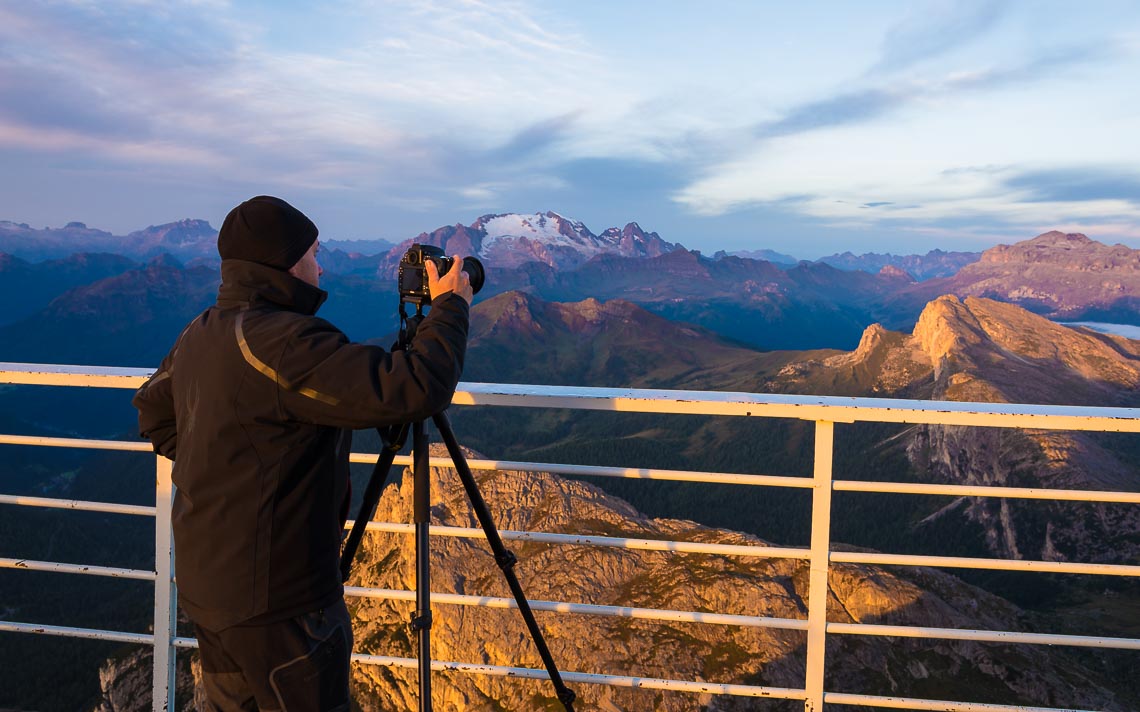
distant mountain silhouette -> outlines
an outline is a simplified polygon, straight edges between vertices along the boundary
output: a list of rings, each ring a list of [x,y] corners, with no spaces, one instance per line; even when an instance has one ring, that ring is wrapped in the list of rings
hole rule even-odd
[[[0,251],[31,261],[64,258],[77,253],[111,253],[139,260],[147,260],[163,254],[169,254],[185,262],[197,259],[217,261],[216,241],[218,232],[203,220],[182,220],[176,222],[153,226],[122,236],[117,236],[105,231],[92,229],[79,222],[68,223],[65,227],[36,229],[24,224],[0,221]]]
[[[0,326],[19,321],[43,308],[54,299],[70,289],[95,282],[131,269],[136,263],[129,259],[118,255],[82,253],[74,254],[64,258],[33,263],[12,255],[0,253]]]
[[[729,252],[722,250],[717,251],[713,256],[713,259],[721,259],[725,257],[735,257],[754,260],[771,262],[775,264],[791,266],[800,263],[799,258],[769,249],[760,249],[758,250],[737,250]]]
[[[612,255],[597,256],[573,272],[557,273],[548,284],[535,285],[534,290],[549,300],[570,301],[591,297],[602,299],[623,298],[667,318],[701,325],[726,337],[767,350],[855,346],[864,326],[874,320],[869,307],[911,280],[894,276],[841,271],[823,264],[803,263],[786,270],[769,262],[733,257],[708,259],[695,252],[680,250],[652,258],[631,258]]]
[[[118,366],[156,366],[187,322],[215,300],[218,283],[217,270],[203,266],[185,268],[170,256],[161,256],[144,265],[66,292],[28,318],[0,327],[0,360],[11,361]]]
[[[849,270],[860,270],[874,273],[888,267],[897,269],[910,275],[916,280],[921,281],[933,278],[952,276],[965,266],[975,262],[981,257],[981,253],[957,251],[947,252],[935,248],[924,255],[895,255],[888,253],[867,253],[856,255],[848,251],[841,254],[835,254],[815,260],[840,269]]]

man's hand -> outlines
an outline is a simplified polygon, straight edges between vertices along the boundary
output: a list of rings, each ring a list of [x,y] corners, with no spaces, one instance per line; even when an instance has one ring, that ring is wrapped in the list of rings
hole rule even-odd
[[[473,297],[473,293],[468,274],[462,269],[463,259],[459,254],[452,257],[453,265],[444,276],[439,276],[435,262],[427,259],[425,267],[427,273],[429,294],[433,300],[449,292],[454,292],[471,304]]]

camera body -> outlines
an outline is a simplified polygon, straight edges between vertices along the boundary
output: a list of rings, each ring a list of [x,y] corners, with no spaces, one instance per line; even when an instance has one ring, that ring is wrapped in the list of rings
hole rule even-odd
[[[426,265],[429,260],[436,264],[438,274],[442,276],[453,267],[455,260],[445,254],[443,249],[430,245],[415,243],[405,252],[398,266],[398,284],[401,301],[413,303],[420,307],[430,304],[431,298],[428,287]],[[483,285],[485,277],[482,263],[474,257],[464,257],[461,268],[468,273],[473,293],[478,293]]]

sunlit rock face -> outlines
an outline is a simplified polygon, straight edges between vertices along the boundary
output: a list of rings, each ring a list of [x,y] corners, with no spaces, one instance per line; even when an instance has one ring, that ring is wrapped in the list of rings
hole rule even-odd
[[[802,619],[806,618],[808,569],[804,561],[639,551],[597,547],[515,543],[519,577],[530,599]],[[805,635],[800,632],[766,628],[649,621],[581,615],[537,613],[555,658],[562,670],[802,688]],[[935,681],[949,691],[961,675],[976,681],[953,692],[961,699],[1069,700],[1063,703],[1125,709],[1076,665],[1042,649],[836,636],[829,645],[828,689],[918,696]],[[476,475],[498,526],[504,530],[530,530],[764,546],[757,538],[679,520],[649,519],[590,485],[547,474],[491,471]],[[901,576],[871,567],[833,565],[828,587],[830,621],[1005,629],[1026,626],[1026,615],[1010,604],[939,572],[919,569]],[[542,667],[517,611],[442,605],[434,607],[433,656],[437,659],[534,668]],[[437,708],[458,710],[557,709],[550,683],[474,675],[438,674],[433,692]],[[433,590],[510,598],[510,593],[484,541],[439,536],[432,543]],[[725,710],[802,709],[802,703],[575,685],[584,709]],[[359,652],[414,657],[415,644],[406,627],[412,604],[357,598],[352,603]],[[414,589],[413,540],[405,535],[373,533],[363,545],[350,584],[400,589]],[[354,693],[363,710],[414,709],[417,698],[415,671],[361,665],[354,667]],[[434,524],[479,527],[455,473],[448,468],[431,468]],[[376,519],[410,522],[412,481],[408,473],[384,492]],[[1076,685],[1057,682],[1061,666],[1078,681]]]
[[[887,331],[878,325],[869,326],[857,350],[824,359],[792,362],[766,384],[767,389],[795,392],[866,394],[953,401],[1135,407],[1140,401],[1140,342],[1089,330],[1063,326],[1014,305],[983,298],[944,295],[927,304],[910,335]],[[1125,491],[1140,489],[1140,472],[1100,436],[1071,432],[929,425],[910,427],[898,441],[921,478],[937,483]],[[927,519],[928,524],[942,517],[979,526],[990,553],[1011,558],[1128,563],[1139,557],[1140,512],[1130,505],[1072,504],[993,498],[958,498]]]
[[[591,546],[515,543],[508,546],[519,555],[518,576],[530,599],[805,620],[807,615],[809,575],[806,560],[640,551]],[[975,701],[996,700],[1113,711],[1133,708],[1104,687],[1076,660],[1055,649],[837,635],[829,638],[826,689],[873,694],[938,697]],[[794,688],[805,684],[805,633],[774,628],[668,622],[540,612],[536,615],[560,670]],[[500,530],[531,530],[765,547],[766,543],[751,536],[704,527],[688,521],[648,518],[590,485],[547,473],[478,471],[478,483]],[[828,590],[828,619],[833,622],[1005,630],[1029,630],[1030,618],[1014,605],[941,572],[911,568],[900,574],[866,566],[832,565]],[[435,604],[432,649],[434,659],[541,669],[541,663],[516,610]],[[433,674],[433,700],[436,709],[481,711],[559,709],[550,682],[450,673]],[[801,710],[803,703],[721,695],[667,692],[574,684],[582,710]],[[432,589],[438,592],[510,598],[510,592],[484,540],[438,536],[431,544]],[[352,597],[356,652],[414,658],[417,645],[407,626],[413,604]],[[373,532],[363,542],[348,585],[414,590],[414,545],[411,536]],[[415,669],[353,664],[352,691],[358,706],[367,712],[417,708],[418,692]],[[151,657],[146,650],[107,662],[100,672],[103,712],[145,708],[150,700]],[[430,471],[433,525],[479,527],[454,470],[432,467]],[[377,520],[410,522],[413,487],[408,471],[386,489],[377,509]],[[203,709],[196,654],[181,654],[178,709]],[[445,456],[442,446],[433,446],[432,456]]]
[[[1081,234],[1053,231],[1010,245],[999,245],[983,252],[979,260],[964,266],[955,274],[903,288],[891,299],[897,305],[919,306],[941,294],[984,297],[1013,303],[1054,319],[1065,321],[1088,320],[1136,324],[1140,307],[1140,251],[1120,244],[1109,246]]]
[[[153,692],[153,657],[150,647],[145,647],[127,652],[120,656],[106,660],[99,670],[100,700],[92,707],[93,712],[133,712],[151,708]],[[188,653],[183,651],[179,655],[176,678],[176,710],[207,710],[206,699],[201,683],[201,667],[197,652]]]

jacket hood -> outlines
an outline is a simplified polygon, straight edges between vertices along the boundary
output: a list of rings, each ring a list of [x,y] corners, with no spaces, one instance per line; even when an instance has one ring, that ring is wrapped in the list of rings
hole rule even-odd
[[[250,306],[266,302],[303,314],[314,315],[328,297],[327,292],[294,277],[288,273],[256,262],[233,259],[228,259],[221,262],[221,279],[216,306],[223,308]]]

